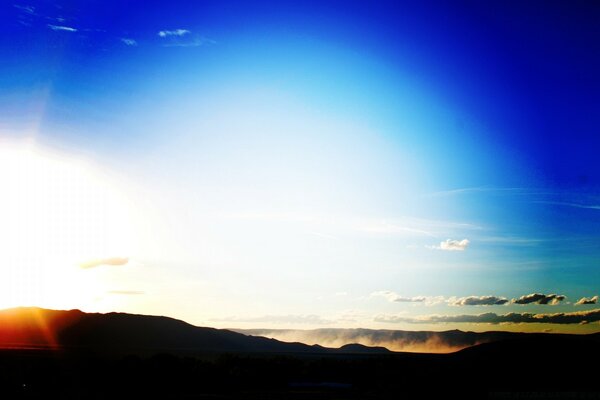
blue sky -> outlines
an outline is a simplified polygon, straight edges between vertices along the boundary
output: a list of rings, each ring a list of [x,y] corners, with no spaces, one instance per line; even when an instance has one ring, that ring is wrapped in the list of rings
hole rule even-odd
[[[440,322],[430,315],[593,313],[595,303],[575,306],[578,300],[599,294],[600,163],[597,159],[600,98],[600,56],[597,26],[600,8],[586,2],[435,2],[398,4],[394,2],[154,2],[125,5],[120,2],[30,1],[3,4],[0,9],[0,136],[6,193],[0,208],[6,221],[0,236],[11,244],[4,250],[6,293],[0,301],[4,307],[24,304],[103,311],[117,310],[176,316],[198,324],[245,327],[282,327],[353,326],[407,329],[498,329],[488,323]],[[507,329],[599,330],[597,325],[526,323],[501,325]],[[502,305],[468,305],[467,296],[506,299]],[[516,299],[534,293],[565,296],[538,301],[520,305]]]

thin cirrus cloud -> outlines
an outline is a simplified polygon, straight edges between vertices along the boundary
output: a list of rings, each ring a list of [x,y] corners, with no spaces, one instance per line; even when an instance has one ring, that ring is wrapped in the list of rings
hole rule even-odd
[[[466,250],[470,243],[469,239],[455,240],[451,239],[447,239],[444,241],[440,242],[440,244],[436,246],[426,246],[429,248],[437,250],[450,251],[462,251]]]
[[[479,306],[502,305],[506,304],[510,301],[507,298],[494,296],[468,296],[449,300],[449,305],[456,306]]]
[[[600,321],[600,308],[588,311],[583,311],[567,313],[538,314],[528,313],[510,313],[504,314],[486,313],[475,315],[432,315],[416,317],[415,318],[395,315],[379,315],[374,318],[375,322],[393,323],[430,324],[457,323],[488,324],[496,324],[505,323],[509,324],[530,323],[561,324],[583,324]]]
[[[392,291],[378,291],[371,293],[371,297],[382,297],[390,302],[403,303],[419,303],[428,305],[432,305],[441,303],[445,300],[443,296],[416,296],[410,297],[402,296]]]
[[[93,260],[80,264],[81,269],[88,269],[103,266],[119,266],[127,264],[130,260],[128,258],[118,257],[109,258]]]
[[[47,24],[48,28],[54,31],[71,32],[76,32],[79,30],[77,29],[72,27],[60,25]]]
[[[548,305],[556,305],[566,299],[566,296],[563,295],[551,294],[548,295],[539,293],[531,293],[533,294],[524,295],[516,299],[512,299],[510,303],[523,305],[535,303],[535,304]]]
[[[310,315],[291,315],[268,315],[257,317],[253,317],[247,318],[239,317],[219,318],[213,319],[210,321],[219,322],[244,323],[266,323],[300,325],[324,325],[331,324],[333,321],[321,317],[317,315],[310,314]]]
[[[14,4],[13,6],[17,9],[23,12],[31,15],[35,15],[35,8],[34,6],[22,5]]]
[[[584,305],[597,304],[599,297],[597,294],[596,296],[595,296],[588,298],[584,297],[579,300],[574,304],[576,305]]]

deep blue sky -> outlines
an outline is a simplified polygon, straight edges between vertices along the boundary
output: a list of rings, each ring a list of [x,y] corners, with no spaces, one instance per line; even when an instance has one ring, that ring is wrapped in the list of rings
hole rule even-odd
[[[402,296],[453,297],[496,295],[510,298],[534,292],[565,294],[570,302],[598,293],[600,250],[600,137],[600,6],[592,2],[478,1],[426,2],[201,2],[21,1],[0,5],[0,136],[6,149],[33,138],[40,148],[87,160],[120,183],[119,193],[134,204],[145,203],[144,224],[128,223],[138,243],[114,247],[144,265],[173,275],[173,282],[197,280],[210,294],[188,296],[198,303],[213,301],[222,307],[213,313],[185,306],[179,314],[205,323],[218,315],[320,314],[334,321],[346,310],[360,310],[363,325],[378,322],[372,314],[405,312],[400,300],[380,305],[371,294],[387,290]],[[164,293],[148,281],[150,295],[88,306],[97,309],[119,307],[161,313],[158,304],[187,305],[182,296],[166,301]],[[135,273],[123,278],[103,277],[113,284],[135,285]],[[437,305],[437,313],[458,313],[457,308]],[[444,240],[453,240],[458,251],[444,251]],[[107,243],[99,257],[117,257]],[[312,287],[306,276],[318,276],[325,282]],[[105,243],[114,242],[110,229],[100,235]],[[428,309],[409,309],[412,315],[427,314]],[[574,310],[564,303],[556,307],[565,312]]]

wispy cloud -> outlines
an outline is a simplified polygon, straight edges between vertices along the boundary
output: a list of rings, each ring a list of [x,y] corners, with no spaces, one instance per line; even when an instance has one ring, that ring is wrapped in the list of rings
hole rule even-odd
[[[116,257],[111,257],[113,258],[98,259],[79,264],[82,269],[88,269],[97,267],[102,266],[119,266],[127,264],[130,260],[128,258]]]
[[[78,30],[78,29],[72,27],[59,25],[48,24],[49,29],[53,30],[54,31],[75,32],[79,31]]]
[[[146,293],[142,291],[130,290],[113,290],[106,292],[110,294],[121,295],[142,295]]]
[[[35,7],[30,5],[22,5],[14,4],[13,6],[19,10],[27,14],[34,15],[36,15],[35,11]]]
[[[163,40],[162,46],[167,47],[197,47],[199,46],[216,44],[215,40],[199,35],[193,35],[191,31],[187,29],[176,29],[172,30],[162,30],[158,32],[158,36],[162,38]]]
[[[584,305],[597,304],[599,297],[597,294],[596,296],[595,296],[588,298],[584,297],[579,300],[574,304],[576,305]]]
[[[382,297],[386,299],[390,302],[416,302],[421,303],[426,301],[426,297],[422,296],[408,297],[401,296],[395,292],[389,291],[378,291],[371,293],[371,296],[376,297]]]
[[[563,295],[551,294],[548,295],[539,293],[534,293],[519,297],[518,299],[512,299],[510,303],[523,305],[532,303],[546,305],[557,305],[567,297]]]
[[[431,305],[438,304],[444,302],[444,296],[418,296],[408,297],[402,296],[392,291],[377,291],[370,294],[373,297],[382,297],[390,302],[407,303],[422,303],[427,305]]]
[[[507,298],[495,296],[468,296],[449,300],[448,304],[454,306],[482,306],[499,305],[503,305],[509,302]]]
[[[482,186],[478,187],[473,187],[461,188],[431,193],[428,197],[437,197],[459,195],[463,194],[480,193],[491,193],[495,192],[502,193],[514,193],[525,192],[529,191],[528,189],[515,187],[511,188],[501,188],[486,186]]]
[[[436,246],[427,246],[428,248],[446,251],[463,251],[469,246],[470,242],[468,239],[456,240],[451,239],[447,239],[444,241],[440,242],[440,244]]]
[[[431,324],[450,323],[495,324],[506,323],[510,324],[525,323],[573,324],[579,324],[600,321],[600,308],[595,310],[565,313],[540,314],[524,313],[509,313],[500,315],[495,313],[486,313],[475,315],[434,315],[422,316],[413,318],[399,315],[379,315],[374,318],[375,322],[395,323]]]
[[[137,46],[138,44],[136,40],[129,38],[120,38],[121,42],[126,45],[129,46]]]
[[[477,242],[483,242],[502,245],[530,246],[535,246],[545,241],[543,239],[522,237],[510,236],[489,236],[487,237],[479,237]]]
[[[587,209],[600,210],[600,205],[590,204],[583,204],[566,202],[550,201],[536,201],[535,203],[541,204],[545,204],[562,206],[576,208]]]
[[[177,36],[181,37],[182,36],[188,35],[192,32],[186,29],[176,29],[174,30],[162,30],[158,32],[158,36],[162,37],[163,38],[171,36]]]

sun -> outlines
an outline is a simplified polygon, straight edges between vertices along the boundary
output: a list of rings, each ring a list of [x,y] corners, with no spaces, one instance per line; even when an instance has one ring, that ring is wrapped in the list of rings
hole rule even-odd
[[[31,305],[53,308],[91,308],[96,298],[106,292],[105,284],[97,272],[80,268],[80,264],[109,257],[126,257],[132,249],[128,205],[111,184],[110,179],[91,163],[41,148],[33,143],[19,144],[0,142],[0,245],[0,308]]]

